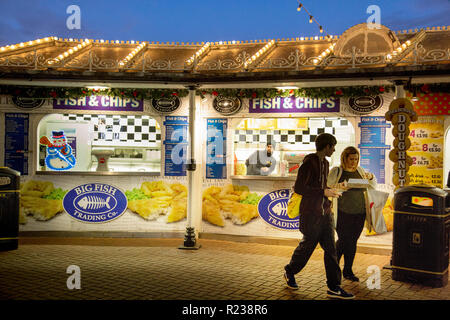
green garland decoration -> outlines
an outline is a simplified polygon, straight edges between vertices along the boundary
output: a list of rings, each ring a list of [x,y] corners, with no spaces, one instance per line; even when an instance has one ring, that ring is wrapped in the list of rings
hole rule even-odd
[[[198,89],[195,93],[203,98],[207,95],[216,96],[221,96],[233,98],[246,98],[250,99],[261,98],[290,97],[288,96],[318,98],[324,99],[329,98],[371,96],[395,91],[395,86],[354,86],[350,87],[320,87],[310,88],[288,89],[282,90],[274,88],[265,88],[245,89],[236,88]],[[175,96],[181,98],[186,97],[190,92],[186,89],[147,89],[119,88],[97,89],[82,87],[41,87],[0,85],[0,94],[5,95],[34,98],[57,98],[61,99],[82,97],[96,95],[101,95],[139,99],[157,99],[165,97],[167,98]],[[419,84],[409,85],[406,89],[413,93],[428,93],[435,92],[450,93],[450,84],[446,83],[441,83],[437,84]]]
[[[181,98],[187,96],[189,92],[187,89],[147,89],[119,88],[97,89],[82,87],[33,87],[11,86],[0,86],[0,94],[17,96],[21,97],[65,99],[66,98],[76,98],[95,95],[99,95],[110,96],[134,99],[150,99],[176,96]]]
[[[395,86],[354,86],[350,87],[320,87],[310,88],[288,89],[282,90],[274,88],[242,89],[200,89],[196,91],[202,98],[208,94],[214,96],[219,96],[245,98],[251,99],[262,98],[288,97],[290,96],[299,97],[322,98],[320,99],[345,97],[344,98],[367,96],[374,96],[385,93],[395,92]],[[444,83],[442,84],[416,84],[407,88],[405,88],[411,92],[415,91],[418,93],[428,93],[435,92],[450,93],[450,84]]]

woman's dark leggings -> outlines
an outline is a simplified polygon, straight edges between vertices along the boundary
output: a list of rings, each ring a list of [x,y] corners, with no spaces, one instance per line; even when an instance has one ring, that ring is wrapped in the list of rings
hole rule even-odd
[[[349,214],[339,211],[338,214],[336,229],[338,235],[338,239],[336,242],[336,247],[337,261],[339,262],[343,254],[344,258],[344,263],[343,274],[348,275],[353,274],[352,267],[354,259],[356,252],[357,242],[363,229],[365,220],[365,214]]]

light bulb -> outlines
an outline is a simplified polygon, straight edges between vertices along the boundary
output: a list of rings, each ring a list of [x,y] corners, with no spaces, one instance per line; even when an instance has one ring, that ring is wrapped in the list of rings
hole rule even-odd
[[[313,16],[310,15],[309,23],[312,23],[313,21]]]

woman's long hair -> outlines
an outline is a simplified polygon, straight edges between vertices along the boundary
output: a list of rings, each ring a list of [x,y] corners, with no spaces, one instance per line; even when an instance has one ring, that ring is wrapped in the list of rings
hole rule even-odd
[[[349,156],[349,155],[354,154],[358,154],[358,163],[359,165],[360,155],[358,149],[352,146],[349,146],[344,149],[341,154],[341,166],[344,170],[345,168],[345,162]]]

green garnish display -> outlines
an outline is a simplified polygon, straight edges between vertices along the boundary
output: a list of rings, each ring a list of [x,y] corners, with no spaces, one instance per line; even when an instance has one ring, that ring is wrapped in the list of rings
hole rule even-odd
[[[62,200],[67,192],[68,192],[68,190],[64,190],[61,188],[56,188],[52,190],[50,194],[42,197],[42,198],[47,199],[58,200]]]
[[[137,188],[133,188],[132,190],[125,191],[125,195],[126,195],[128,201],[149,199],[152,197],[145,195],[145,194],[142,190]]]
[[[260,200],[263,197],[261,196],[260,196],[256,193],[250,193],[247,197],[247,198],[239,202],[246,204],[248,204],[257,205]]]

